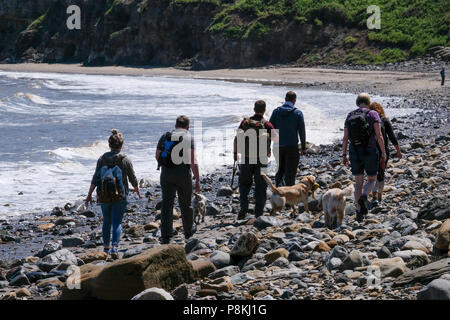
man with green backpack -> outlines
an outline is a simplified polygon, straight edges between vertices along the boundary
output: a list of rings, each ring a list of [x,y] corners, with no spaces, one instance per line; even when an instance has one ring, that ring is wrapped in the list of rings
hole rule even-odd
[[[240,201],[241,207],[238,216],[238,220],[244,219],[247,213],[249,204],[248,200],[248,196],[254,180],[255,183],[255,206],[254,213],[256,217],[262,216],[266,200],[266,194],[267,184],[261,175],[261,171],[267,167],[268,160],[271,155],[271,135],[274,128],[270,122],[264,119],[264,114],[266,110],[266,105],[265,101],[260,100],[255,102],[254,109],[255,114],[250,117],[246,117],[240,124],[237,135],[234,141],[234,162],[238,161],[238,154],[241,155],[239,166],[239,183]]]

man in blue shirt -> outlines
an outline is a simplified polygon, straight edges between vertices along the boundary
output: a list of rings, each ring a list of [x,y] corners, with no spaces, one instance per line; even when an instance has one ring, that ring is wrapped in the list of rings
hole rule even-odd
[[[284,179],[284,185],[291,186],[295,184],[295,179],[300,157],[300,152],[298,147],[299,139],[300,137],[301,145],[301,151],[302,155],[306,155],[306,138],[303,114],[299,109],[295,108],[296,98],[296,93],[290,91],[286,94],[285,103],[274,110],[269,121],[274,127],[274,128],[279,130],[279,146],[277,159],[278,165],[278,170],[275,179],[276,185],[281,186]]]
[[[444,86],[445,80],[445,69],[443,66],[442,69],[440,73],[441,75],[441,86]]]

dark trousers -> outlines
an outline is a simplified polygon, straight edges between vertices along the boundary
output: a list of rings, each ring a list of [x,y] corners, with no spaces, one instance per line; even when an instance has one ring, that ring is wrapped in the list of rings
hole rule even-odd
[[[441,85],[443,86],[445,82],[445,76],[441,76],[442,80],[441,81]]]
[[[275,154],[276,159],[277,157],[278,170],[275,177],[276,186],[280,186],[283,185],[287,186],[291,186],[295,184],[295,179],[300,158],[300,153],[298,147],[278,147],[278,155]]]
[[[378,161],[379,164],[377,176],[377,181],[381,182],[385,180],[385,169],[384,171],[381,167],[381,161]],[[385,168],[386,170],[389,159],[389,152],[387,151],[386,153]]]
[[[238,167],[240,168],[239,179],[239,186],[241,209],[240,208],[241,213],[247,213],[249,204],[248,201],[248,196],[250,191],[254,180],[255,184],[254,198],[255,200],[255,216],[262,216],[266,200],[267,183],[261,175],[261,165],[255,164],[242,164]]]
[[[177,193],[184,231],[185,236],[189,237],[192,235],[193,219],[193,211],[191,203],[192,197],[192,175],[189,167],[185,165],[173,168],[169,168],[161,167],[161,173],[160,180],[162,191],[161,229],[161,235],[163,239],[167,240],[171,238],[173,234],[173,209],[175,196]]]

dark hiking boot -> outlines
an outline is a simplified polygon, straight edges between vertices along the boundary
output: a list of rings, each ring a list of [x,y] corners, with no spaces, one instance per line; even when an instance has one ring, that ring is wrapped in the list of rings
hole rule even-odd
[[[363,221],[363,214],[359,211],[361,210],[356,210],[356,221],[360,223]]]
[[[185,233],[185,238],[186,240],[192,237],[197,231],[197,226],[194,222],[191,230],[191,232],[187,233]]]
[[[246,212],[241,212],[243,211],[239,212],[238,217],[237,215],[237,220],[244,220],[246,216]]]
[[[360,206],[360,213],[363,215],[367,215],[368,211],[369,209],[370,211],[370,204],[367,198],[367,195],[361,195],[361,196],[358,201],[358,203]]]

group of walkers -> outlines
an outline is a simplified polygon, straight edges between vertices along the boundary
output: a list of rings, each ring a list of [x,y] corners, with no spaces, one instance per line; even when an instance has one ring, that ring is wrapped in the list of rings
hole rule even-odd
[[[290,90],[285,97],[285,103],[274,110],[269,120],[265,120],[266,105],[265,101],[259,100],[254,103],[254,115],[243,119],[240,124],[234,142],[233,158],[235,162],[239,161],[239,180],[240,210],[237,219],[243,220],[249,212],[248,197],[254,182],[254,197],[255,205],[253,213],[257,217],[263,215],[266,201],[267,184],[260,174],[266,169],[273,150],[277,165],[275,180],[277,186],[294,186],[301,155],[306,156],[306,142],[305,123],[302,111],[295,107],[297,96]],[[356,103],[358,108],[348,114],[345,123],[343,145],[343,164],[350,165],[355,181],[355,204],[357,208],[356,219],[361,222],[367,212],[382,201],[386,166],[389,159],[388,140],[392,142],[396,149],[398,158],[403,157],[390,122],[380,104],[375,102],[371,103],[369,95],[362,92],[357,98]],[[189,239],[196,231],[193,209],[191,203],[193,192],[199,193],[201,188],[199,169],[197,162],[194,140],[189,133],[189,117],[182,115],[176,119],[175,129],[162,135],[157,145],[155,157],[161,170],[160,179],[162,194],[161,223],[161,243],[168,244],[173,234],[173,209],[175,196],[178,195],[185,239]],[[103,218],[102,232],[105,252],[114,259],[118,259],[118,249],[122,222],[128,200],[129,182],[140,199],[140,192],[132,164],[129,158],[121,152],[124,142],[123,135],[114,129],[108,141],[111,151],[106,153],[99,158],[86,201],[86,207],[92,200],[92,194],[97,188],[97,200],[101,207]],[[255,132],[255,140],[250,139],[248,132]],[[256,154],[251,152],[252,144],[256,145]],[[364,172],[368,177],[364,185]],[[195,186],[191,183],[194,176]],[[374,199],[369,202],[370,194]],[[347,155],[347,147],[349,152],[349,159]]]

